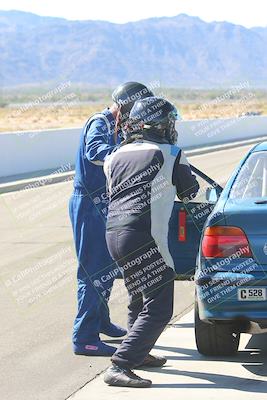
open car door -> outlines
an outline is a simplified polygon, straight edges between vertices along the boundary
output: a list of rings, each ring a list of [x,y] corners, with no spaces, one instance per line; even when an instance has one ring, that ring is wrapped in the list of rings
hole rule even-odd
[[[194,275],[196,265],[196,261],[202,229],[208,216],[211,212],[215,204],[206,200],[208,194],[212,188],[215,188],[218,196],[221,193],[222,189],[217,183],[202,172],[191,165],[192,172],[196,175],[200,188],[197,197],[186,204],[178,199],[175,201],[169,225],[169,234],[168,239],[170,252],[173,258],[176,272],[178,280],[189,279]]]

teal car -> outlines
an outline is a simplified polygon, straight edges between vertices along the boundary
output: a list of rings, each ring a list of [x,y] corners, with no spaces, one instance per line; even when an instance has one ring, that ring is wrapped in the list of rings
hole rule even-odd
[[[200,171],[195,169],[195,173],[205,182],[204,188],[201,195],[206,197],[196,201],[176,202],[170,223],[169,246],[174,259],[178,279],[191,279],[194,275],[195,285],[195,330],[196,344],[200,353],[206,355],[232,355],[237,352],[241,333],[260,333],[267,332],[267,141],[253,147],[243,159],[235,170],[223,189],[215,182]]]

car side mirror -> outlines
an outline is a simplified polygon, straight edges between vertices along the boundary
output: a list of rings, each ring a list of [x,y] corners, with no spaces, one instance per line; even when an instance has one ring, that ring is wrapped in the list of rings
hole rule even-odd
[[[208,202],[213,204],[217,202],[219,198],[219,194],[217,190],[215,189],[217,188],[212,187],[208,187],[206,190],[206,199]]]

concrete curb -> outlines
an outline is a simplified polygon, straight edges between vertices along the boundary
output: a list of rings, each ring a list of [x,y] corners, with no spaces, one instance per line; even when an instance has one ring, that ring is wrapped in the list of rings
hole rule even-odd
[[[0,185],[0,194],[21,190],[27,190],[61,182],[65,182],[73,180],[75,172],[74,170],[68,172],[56,174],[53,174],[26,179],[23,179],[11,182],[7,182]],[[185,154],[189,157],[191,157],[209,153],[214,152],[221,151],[238,147],[245,146],[251,144],[255,144],[264,140],[267,140],[267,136],[261,137],[223,144],[212,146],[208,146],[196,149],[191,149],[185,150]]]

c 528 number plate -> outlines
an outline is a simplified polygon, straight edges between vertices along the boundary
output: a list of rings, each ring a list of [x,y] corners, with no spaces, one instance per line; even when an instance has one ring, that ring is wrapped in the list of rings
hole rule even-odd
[[[241,301],[262,301],[266,300],[266,288],[238,288],[238,300]]]

